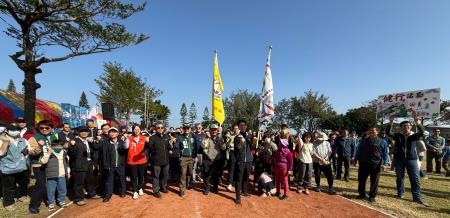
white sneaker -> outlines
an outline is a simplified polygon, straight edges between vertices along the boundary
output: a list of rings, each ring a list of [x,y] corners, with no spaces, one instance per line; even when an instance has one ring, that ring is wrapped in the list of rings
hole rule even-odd
[[[134,192],[132,199],[133,198],[134,199],[138,199],[139,196],[137,192]]]
[[[48,207],[49,212],[50,211],[54,211],[55,209],[55,204],[49,204]]]
[[[266,198],[267,196],[266,192],[265,194],[264,192],[261,196],[261,197]]]
[[[233,190],[232,189],[232,185],[231,184],[229,185],[225,188],[229,191]]]
[[[7,209],[6,210],[10,211],[14,211],[15,209],[14,205],[10,205],[3,208]]]
[[[143,196],[144,194],[143,190],[141,188],[139,191],[139,196]]]

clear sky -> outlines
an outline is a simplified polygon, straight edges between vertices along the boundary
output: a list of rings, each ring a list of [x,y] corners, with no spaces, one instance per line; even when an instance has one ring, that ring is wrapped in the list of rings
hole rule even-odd
[[[97,102],[91,92],[99,92],[93,80],[102,73],[102,64],[107,61],[116,61],[134,69],[142,78],[146,77],[149,84],[162,90],[161,101],[170,107],[172,114],[170,120],[172,125],[179,123],[179,111],[183,101],[189,106],[193,101],[197,106],[199,120],[205,106],[211,107],[211,86],[214,49],[218,49],[219,66],[224,86],[224,97],[229,96],[232,90],[245,89],[259,93],[262,85],[268,44],[273,44],[272,69],[276,102],[283,98],[302,95],[306,91],[311,89],[327,95],[336,111],[342,113],[386,93],[441,87],[442,98],[450,99],[450,1],[446,0],[338,0],[285,0],[281,1],[257,0],[226,0],[150,0],[145,11],[130,18],[126,23],[131,31],[147,33],[151,38],[140,45],[122,49],[109,53],[80,57],[68,61],[43,65],[43,73],[36,77],[42,88],[38,90],[38,98],[67,103],[77,104],[82,91],[86,91],[91,105]],[[7,55],[14,53],[17,49],[13,40],[2,33],[0,43],[0,88],[5,88],[11,77],[18,87],[23,79],[23,75]],[[4,23],[0,23],[0,28],[4,30]]]

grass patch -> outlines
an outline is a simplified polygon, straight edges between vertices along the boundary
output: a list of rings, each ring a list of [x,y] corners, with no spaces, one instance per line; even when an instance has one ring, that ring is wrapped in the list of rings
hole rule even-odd
[[[412,194],[410,188],[410,183],[407,175],[405,172],[405,189],[406,187],[405,197],[403,200],[395,198],[397,193],[396,188],[396,179],[395,172],[382,172],[380,179],[377,198],[377,202],[372,204],[365,200],[360,200],[354,199],[358,196],[357,167],[351,167],[350,182],[339,181],[335,180],[335,186],[340,195],[358,202],[381,210],[389,214],[399,217],[425,217],[429,218],[440,217],[450,217],[450,177],[446,177],[443,175],[429,174],[429,179],[425,180],[421,179],[421,190],[424,201],[431,205],[429,207],[425,207],[412,202]],[[366,185],[366,192],[368,193],[370,185],[369,178]]]

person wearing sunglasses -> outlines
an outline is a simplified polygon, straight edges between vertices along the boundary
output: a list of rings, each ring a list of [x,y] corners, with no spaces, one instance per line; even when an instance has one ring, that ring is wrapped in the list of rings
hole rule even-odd
[[[169,139],[168,135],[165,132],[165,128],[163,122],[158,121],[155,126],[156,134],[150,137],[149,142],[149,146],[152,159],[153,173],[152,172],[153,182],[153,193],[155,197],[160,198],[161,196],[161,192],[168,193],[167,187],[167,183],[169,172],[169,158],[170,144],[173,144],[175,139]]]
[[[441,172],[441,167],[442,153],[445,146],[445,140],[444,138],[440,136],[440,129],[435,129],[432,136],[428,137],[426,141],[427,150],[426,155],[427,162],[426,169],[427,167],[427,172],[430,173],[433,171],[433,160],[435,160],[435,165],[436,165],[435,169],[436,174],[440,174]]]
[[[46,177],[45,168],[40,161],[43,155],[47,153],[48,148],[51,144],[51,136],[54,128],[53,123],[49,120],[41,120],[37,125],[38,133],[36,134],[28,140],[30,145],[28,151],[29,156],[33,173],[35,178],[35,185],[32,193],[30,202],[29,207],[29,212],[32,214],[38,214],[40,205],[44,199],[44,197],[46,194]]]

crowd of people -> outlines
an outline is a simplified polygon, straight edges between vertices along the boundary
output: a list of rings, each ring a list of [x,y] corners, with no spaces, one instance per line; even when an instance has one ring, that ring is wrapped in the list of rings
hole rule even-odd
[[[100,199],[104,202],[109,202],[115,192],[121,198],[127,197],[127,185],[131,187],[131,197],[136,200],[145,194],[147,180],[151,177],[153,197],[160,198],[168,192],[168,183],[179,184],[178,196],[183,197],[200,182],[203,194],[218,193],[220,184],[225,185],[227,191],[235,192],[235,204],[241,204],[241,196],[247,197],[254,193],[263,197],[274,196],[282,200],[288,199],[290,188],[308,196],[312,188],[318,192],[325,191],[330,194],[336,194],[334,180],[343,180],[350,182],[350,166],[358,164],[358,198],[375,202],[381,172],[390,165],[396,171],[397,197],[403,199],[405,192],[404,177],[406,169],[411,185],[411,191],[415,202],[427,206],[421,195],[419,179],[427,177],[419,168],[426,153],[427,172],[432,172],[434,159],[436,172],[440,174],[441,164],[449,177],[450,139],[445,140],[437,129],[427,138],[417,116],[414,122],[405,121],[400,123],[401,131],[395,134],[392,127],[393,117],[385,130],[379,131],[378,127],[371,127],[360,137],[347,129],[325,133],[320,131],[291,134],[287,125],[283,124],[280,130],[261,133],[248,130],[245,120],[240,120],[230,128],[226,130],[216,124],[211,124],[206,131],[201,124],[185,124],[180,128],[167,128],[162,121],[147,129],[143,129],[138,125],[117,128],[105,123],[99,130],[93,120],[88,120],[85,126],[73,128],[67,123],[56,129],[51,121],[43,120],[38,123],[36,129],[27,129],[24,118],[17,118],[14,123],[0,123],[0,169],[3,206],[9,210],[14,210],[15,201],[29,201],[29,213],[37,214],[42,203],[46,204],[50,211],[67,206],[66,201],[67,196],[78,206],[86,205],[85,198]],[[35,181],[29,200],[27,191],[31,176]],[[327,188],[321,188],[321,174],[327,178]],[[370,188],[367,196],[365,185],[370,175]],[[253,186],[249,183],[253,174]],[[311,184],[313,174],[315,185]]]

